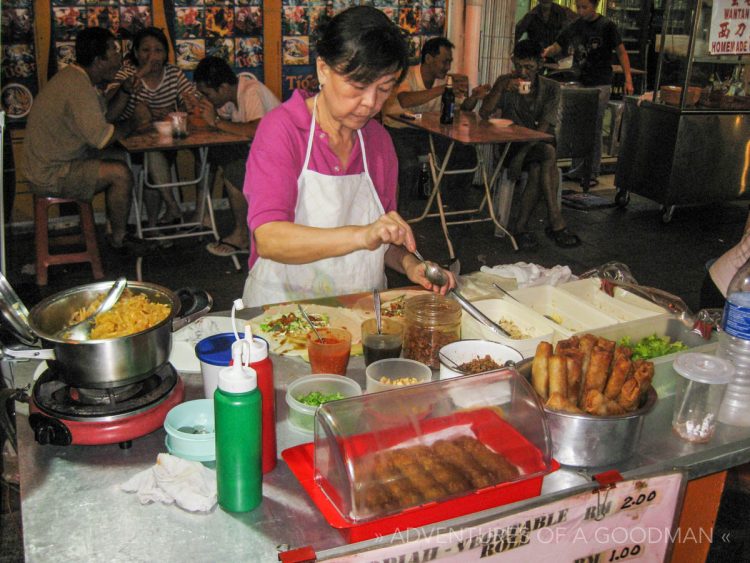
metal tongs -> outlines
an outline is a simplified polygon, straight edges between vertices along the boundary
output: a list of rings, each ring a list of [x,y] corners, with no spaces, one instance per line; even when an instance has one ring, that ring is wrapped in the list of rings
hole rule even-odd
[[[692,331],[708,339],[714,326],[718,328],[720,318],[715,310],[705,309],[694,314],[680,297],[660,289],[638,284],[627,265],[617,262],[610,262],[585,272],[579,277],[584,278],[596,277],[601,279],[601,290],[613,297],[615,287],[620,287],[661,307],[673,315]]]

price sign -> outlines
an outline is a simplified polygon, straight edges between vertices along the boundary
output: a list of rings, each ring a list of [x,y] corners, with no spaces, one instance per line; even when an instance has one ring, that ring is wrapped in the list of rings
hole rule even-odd
[[[709,42],[709,49],[711,54],[719,55],[750,54],[750,0],[713,0]]]
[[[547,561],[557,563],[611,563],[617,561],[664,561],[672,541],[678,540],[679,530],[673,529],[676,513],[680,505],[683,476],[680,472],[618,482],[614,488],[583,492],[543,505],[459,530],[441,529],[431,534],[419,529],[410,529],[394,535],[392,545],[380,545],[370,550],[330,559],[322,558],[318,560],[376,563],[421,563],[431,561],[462,563],[485,560],[490,558],[522,563]]]

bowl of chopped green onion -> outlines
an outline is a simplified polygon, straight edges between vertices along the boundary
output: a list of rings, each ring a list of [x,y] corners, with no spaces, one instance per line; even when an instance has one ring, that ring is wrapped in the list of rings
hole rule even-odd
[[[286,396],[286,402],[289,407],[289,423],[296,429],[312,433],[314,430],[315,412],[320,405],[333,401],[361,395],[362,391],[358,383],[348,377],[337,375],[317,374],[300,378],[288,385]]]

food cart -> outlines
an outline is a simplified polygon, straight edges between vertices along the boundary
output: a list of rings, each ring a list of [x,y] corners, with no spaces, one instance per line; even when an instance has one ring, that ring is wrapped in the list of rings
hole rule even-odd
[[[540,495],[503,506],[487,507],[482,513],[462,513],[448,522],[439,522],[354,543],[330,525],[288,465],[282,462],[263,479],[264,499],[260,508],[246,514],[229,514],[218,508],[207,514],[193,514],[159,503],[142,505],[134,495],[124,493],[119,487],[137,473],[153,466],[158,453],[165,451],[165,434],[162,429],[133,440],[131,449],[122,449],[116,444],[89,446],[57,446],[37,444],[30,425],[27,404],[17,403],[17,417],[24,544],[28,560],[60,561],[79,560],[113,560],[215,561],[246,560],[273,561],[293,548],[306,548],[304,557],[291,560],[343,558],[368,555],[373,550],[401,545],[407,550],[411,542],[439,536],[447,530],[470,530],[489,521],[500,522],[530,510],[544,515],[545,527],[560,522],[566,512],[564,506],[553,516],[545,512],[556,503],[580,498],[606,511],[606,499],[625,493],[624,487],[604,497],[614,484],[592,485],[592,476],[604,469],[616,469],[633,488],[647,482],[668,499],[658,504],[679,507],[683,474],[688,480],[681,526],[707,527],[718,506],[725,470],[750,460],[750,429],[721,427],[711,443],[702,445],[689,444],[672,435],[671,422],[674,399],[664,384],[654,409],[645,417],[642,435],[635,454],[608,468],[585,470],[565,467],[545,473]],[[311,435],[290,427],[284,393],[290,383],[309,372],[309,365],[298,357],[274,355],[278,453],[315,441]],[[422,398],[407,401],[411,407],[421,404],[460,405],[469,397],[458,378],[442,382],[435,371],[432,383],[403,389]],[[604,315],[632,315],[625,323],[611,316],[611,325],[624,326],[629,322],[647,324],[665,317],[656,310],[641,307],[631,296],[620,294],[619,306],[611,310],[601,303],[593,306]],[[177,356],[172,363],[179,367],[187,400],[203,396],[202,375]],[[529,304],[563,317],[561,327],[583,322],[587,330],[601,323],[601,317],[580,315],[575,319],[564,308],[559,311],[554,298]],[[13,364],[16,387],[31,383],[45,370],[39,362]],[[364,388],[365,372],[362,356],[352,356],[346,375]],[[351,411],[369,403],[343,403],[335,420],[361,423],[362,413]],[[383,397],[370,411],[381,414],[399,403]],[[421,391],[438,382],[446,392],[439,400]],[[350,308],[364,299],[365,295],[340,297],[337,304]],[[240,311],[242,319],[256,318],[264,313],[260,308]],[[533,423],[534,410],[526,400],[526,410],[514,413]],[[537,313],[531,308],[514,317],[520,323]],[[675,546],[673,556],[678,559],[680,547],[695,550],[695,541]],[[580,284],[569,288],[571,296],[591,291]],[[626,546],[617,544],[614,548],[621,557]],[[639,512],[619,512],[626,519]],[[475,397],[489,395],[483,390],[477,391]],[[189,351],[190,347],[176,346],[176,350]],[[515,307],[501,313],[512,316]],[[542,448],[543,439],[532,440]],[[495,388],[499,381],[487,380]],[[502,549],[496,541],[491,549]],[[400,391],[389,391],[395,398]],[[707,539],[700,548],[707,550]]]
[[[745,49],[736,54],[714,54],[715,36],[723,32],[717,22],[712,22],[712,14],[725,6],[723,1],[692,0],[686,9],[668,0],[661,33],[656,42],[659,58],[653,93],[640,98],[630,97],[626,99],[620,150],[615,179],[617,190],[615,201],[622,208],[628,204],[630,191],[661,203],[664,223],[670,222],[676,205],[699,204],[749,198],[747,187],[750,176],[748,169],[747,140],[750,136],[750,92],[748,88],[750,56]],[[732,35],[743,30],[732,26]]]

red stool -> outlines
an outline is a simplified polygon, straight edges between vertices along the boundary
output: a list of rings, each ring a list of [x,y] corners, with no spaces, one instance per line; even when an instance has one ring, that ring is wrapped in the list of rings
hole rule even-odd
[[[52,265],[86,262],[91,262],[94,279],[103,279],[104,274],[96,240],[96,233],[92,204],[71,199],[54,197],[34,196],[34,210],[36,261],[36,281],[39,286],[47,285],[48,279],[47,268]],[[49,207],[60,204],[72,203],[77,205],[79,209],[81,233],[72,235],[50,236],[48,231]],[[85,243],[86,250],[81,252],[54,254],[50,254],[50,242],[54,245],[67,245]]]

